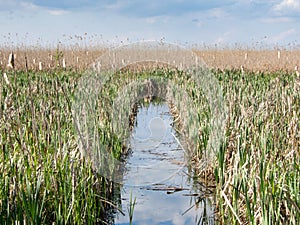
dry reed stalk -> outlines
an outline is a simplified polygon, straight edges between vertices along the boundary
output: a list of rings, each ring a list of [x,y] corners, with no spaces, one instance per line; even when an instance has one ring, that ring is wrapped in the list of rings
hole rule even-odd
[[[240,70],[242,65],[244,71],[249,71],[272,72],[281,70],[284,71],[295,72],[295,67],[300,67],[300,50],[265,50],[243,49],[207,49],[203,50],[199,49],[192,50],[210,67],[222,70],[231,69]],[[56,68],[57,61],[56,54],[57,54],[55,49],[49,49],[37,48],[35,49],[15,49],[14,52],[20,56],[17,61],[14,62],[15,69],[19,70],[23,70],[25,66],[24,57],[21,57],[26,54],[28,58],[28,69],[34,70],[38,69],[36,64],[37,60],[48,67],[43,67],[43,69],[52,69]],[[59,63],[63,68],[63,58],[68,64],[68,68],[72,68],[78,70],[84,70],[94,62],[99,57],[105,52],[105,48],[91,49],[72,49],[65,47],[67,48],[61,49],[63,57]],[[10,49],[1,49],[0,61],[7,61],[6,55],[9,55]]]
[[[239,70],[242,65],[245,71],[266,72],[273,72],[281,70],[284,71],[294,72],[295,65],[299,67],[300,61],[300,50],[269,50],[235,49],[207,49],[209,50],[194,49],[193,51],[201,58],[202,58],[207,65],[216,69],[224,70],[227,69],[232,69]]]
[[[32,49],[13,49],[14,56],[18,55],[18,61],[15,56],[14,61],[14,68],[17,70],[26,70],[26,61],[24,56],[26,55],[27,61],[27,69],[35,71],[39,69],[39,62],[42,62],[42,70],[51,70],[57,68],[57,63],[63,67],[63,59],[64,57],[66,67],[68,63],[68,68],[71,68],[82,71],[89,67],[97,58],[103,54],[104,49],[96,49],[90,50],[87,55],[86,50],[82,49],[69,49],[67,48],[62,50],[63,57],[59,60],[56,55],[56,49],[45,49],[36,47],[38,48]],[[6,49],[0,49],[0,61],[4,62],[8,62],[11,49],[4,48]],[[10,64],[9,68],[12,68],[12,64]]]

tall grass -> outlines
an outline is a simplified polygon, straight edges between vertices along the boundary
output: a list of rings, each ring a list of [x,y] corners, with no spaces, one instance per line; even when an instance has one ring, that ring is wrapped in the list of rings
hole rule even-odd
[[[300,123],[299,119],[300,111],[300,81],[294,73],[277,72],[273,73],[243,73],[239,71],[214,71],[224,88],[224,92],[229,110],[229,118],[227,122],[227,130],[226,139],[218,154],[218,165],[215,170],[217,185],[217,199],[219,210],[219,218],[223,224],[298,224],[300,220],[300,166]]]
[[[108,208],[114,207],[109,201],[114,193],[113,184],[97,174],[93,169],[89,162],[83,159],[79,150],[70,105],[79,74],[57,70],[50,72],[6,72],[9,84],[1,77],[0,81],[0,100],[1,104],[0,111],[0,132],[1,136],[0,143],[1,148],[0,161],[0,224],[95,224],[105,220],[105,213]]]

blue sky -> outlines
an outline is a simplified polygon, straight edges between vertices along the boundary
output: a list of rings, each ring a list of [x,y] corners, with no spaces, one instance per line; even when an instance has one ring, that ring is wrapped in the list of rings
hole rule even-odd
[[[207,0],[203,1],[191,0],[107,0],[0,0],[0,44],[20,44],[31,45],[37,43],[45,45],[55,45],[60,41],[64,43],[76,43],[81,38],[73,38],[77,35],[85,38],[79,42],[84,44],[95,43],[116,44],[146,40],[162,40],[183,44],[187,43],[191,44],[227,46],[237,43],[241,45],[254,45],[258,43],[265,45],[300,45],[300,0]]]

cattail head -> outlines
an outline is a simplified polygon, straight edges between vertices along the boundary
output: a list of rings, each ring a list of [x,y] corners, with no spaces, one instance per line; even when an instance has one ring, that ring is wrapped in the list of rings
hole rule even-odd
[[[64,58],[63,57],[62,63],[62,67],[65,68],[66,68],[66,63]]]
[[[9,55],[7,67],[10,68],[14,69],[14,64],[15,66],[14,61],[14,57],[15,59],[13,52],[11,51],[10,55]]]
[[[241,65],[240,68],[243,75],[244,73],[244,67]]]
[[[10,83],[8,79],[7,75],[4,71],[3,76],[5,81],[7,85],[10,85]]]
[[[41,72],[42,68],[42,62],[39,62],[39,69]]]

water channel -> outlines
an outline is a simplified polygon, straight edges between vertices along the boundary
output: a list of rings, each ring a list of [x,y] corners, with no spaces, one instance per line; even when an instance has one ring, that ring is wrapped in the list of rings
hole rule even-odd
[[[119,202],[119,210],[114,211],[113,216],[113,224],[118,225],[122,225],[129,224],[130,207],[134,206],[133,213],[132,224],[139,225],[153,224],[169,225],[173,224],[178,225],[209,224],[214,224],[214,213],[213,198],[196,179],[193,179],[193,173],[186,162],[188,158],[180,142],[180,138],[172,125],[173,119],[168,106],[165,102],[158,101],[154,101],[149,103],[142,103],[138,105],[135,122],[130,139],[130,154],[126,157],[122,184],[121,185],[119,199],[115,202]]]

